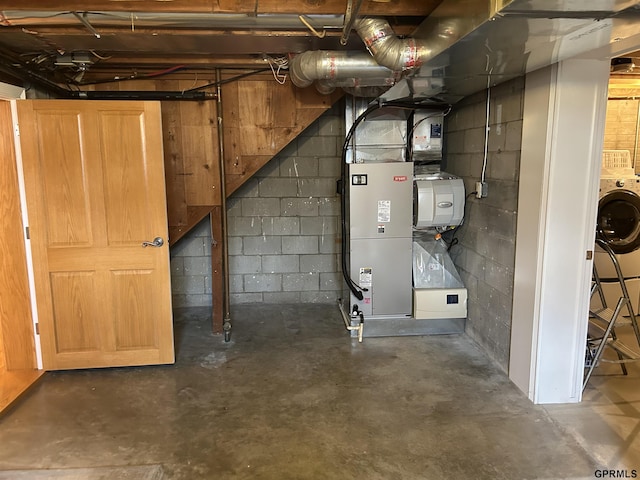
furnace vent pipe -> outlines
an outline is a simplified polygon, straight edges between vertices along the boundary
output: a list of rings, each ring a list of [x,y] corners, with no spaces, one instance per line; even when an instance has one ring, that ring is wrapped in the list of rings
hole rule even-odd
[[[366,53],[360,52],[336,51],[322,51],[308,51],[293,57],[289,65],[289,72],[292,82],[301,89],[307,87],[315,81],[319,81],[319,90],[327,94],[337,87],[372,86],[393,86],[399,78],[399,74],[377,63],[375,59]]]
[[[401,39],[397,37],[387,21],[379,18],[364,18],[355,22],[355,28],[358,34],[377,63],[393,71],[406,71],[419,66],[432,56],[432,49],[428,48],[424,42],[411,38]]]
[[[376,18],[364,18],[356,21],[354,26],[370,53],[341,51],[307,51],[292,58],[289,67],[289,73],[293,83],[300,88],[305,88],[315,82],[318,90],[324,94],[330,93],[337,87],[356,89],[356,92],[363,87],[391,87],[401,78],[403,72],[417,67],[432,56],[433,50],[427,47],[423,41],[412,39],[398,39],[387,20]]]
[[[331,93],[336,87],[351,88],[393,86],[407,71],[418,67],[438,53],[444,50],[460,37],[460,29],[455,20],[439,23],[436,34],[429,42],[413,38],[399,39],[387,21],[382,18],[363,18],[355,21],[353,25],[370,53],[317,50],[305,52],[295,56],[289,63],[289,73],[292,81],[297,87],[304,88],[317,81],[316,86],[321,93]]]

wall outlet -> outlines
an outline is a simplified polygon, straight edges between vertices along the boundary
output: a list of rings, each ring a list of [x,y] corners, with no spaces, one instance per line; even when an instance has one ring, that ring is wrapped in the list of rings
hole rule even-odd
[[[476,182],[476,197],[478,198],[482,198],[487,197],[488,193],[488,186],[487,182],[483,182],[480,181]]]

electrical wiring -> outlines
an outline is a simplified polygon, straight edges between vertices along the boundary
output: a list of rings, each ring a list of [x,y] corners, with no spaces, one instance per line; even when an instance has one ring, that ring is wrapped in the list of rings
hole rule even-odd
[[[72,85],[80,87],[81,86],[96,85],[112,83],[119,83],[119,82],[135,80],[139,79],[143,79],[145,77],[141,77],[135,72],[128,76],[118,76],[111,78],[107,79],[90,81],[88,82],[76,83],[71,80],[67,85]]]
[[[261,68],[232,77],[222,80],[218,82],[213,82],[197,87],[184,91],[186,92],[190,92],[202,90],[212,87],[215,87],[236,81],[246,77],[265,72],[270,70],[270,68]]]
[[[16,67],[23,73],[23,80],[26,76],[28,80],[44,90],[62,98],[68,98],[70,94],[71,90],[62,88],[61,86],[53,82],[30,67],[27,63],[20,61],[16,64],[15,60],[8,57],[7,55],[0,51],[0,71],[12,76],[16,76],[15,67]],[[7,68],[10,64],[15,68]]]
[[[125,81],[140,80],[151,78],[146,74],[139,74],[135,72],[128,76],[120,76],[108,79],[73,84],[78,86],[93,85],[112,83],[116,83]],[[264,72],[270,70],[267,68],[263,68],[226,79],[220,82],[220,85],[232,82],[251,75]],[[213,82],[201,86],[188,89],[184,91],[185,93],[198,91],[217,86],[218,82]],[[177,67],[172,67],[172,69],[168,69],[161,72],[155,72],[154,77],[170,74],[175,72]],[[181,65],[181,69],[188,68],[188,65]],[[72,84],[75,82],[71,81],[68,83]]]
[[[193,80],[192,85],[189,89],[183,89],[182,92],[184,95],[185,91],[192,89],[196,85],[197,85],[198,80],[198,76],[197,71],[196,73]]]
[[[66,15],[73,13],[69,11],[62,12],[58,12],[44,15],[42,14],[36,17],[32,16],[17,16],[9,18],[6,16],[6,12],[3,11],[0,15],[0,24],[7,26],[16,26],[16,22],[27,20],[34,20],[40,21],[43,19],[48,19],[58,17]]]
[[[484,140],[483,161],[481,173],[481,182],[484,183],[485,182],[486,172],[488,160],[488,154],[489,132],[490,128],[489,126],[490,108],[490,104],[491,88],[489,87],[487,88],[486,111],[485,136]]]
[[[123,82],[123,81],[140,80],[159,77],[182,70],[188,67],[187,65],[177,65],[164,70],[143,74],[139,74],[135,72],[128,76],[117,76],[109,79],[99,80],[88,82],[80,82],[69,79],[71,80],[67,83],[79,86],[92,85]],[[106,59],[99,56],[93,51],[90,52],[99,59]]]
[[[298,17],[301,22],[317,37],[320,38],[324,38],[326,34],[326,32],[323,28],[322,32],[319,32],[305,19],[303,15],[299,15]]]
[[[94,50],[90,50],[88,51],[94,55],[94,56],[100,60],[107,60],[113,57],[110,56],[106,57],[100,55]]]
[[[459,225],[456,226],[452,229],[440,233],[445,234],[450,234],[451,239],[447,241],[443,236],[442,238],[447,246],[447,251],[450,251],[453,246],[458,245],[459,241],[456,235],[459,229],[464,223],[466,216],[466,211],[468,203],[469,198],[470,198],[478,193],[474,191],[466,195],[463,216],[462,220]]]
[[[186,65],[176,65],[178,66],[171,67],[164,70],[159,71],[146,74],[141,77],[145,78],[149,78],[161,76],[176,72],[185,68],[186,68]]]
[[[284,85],[286,81],[287,75],[286,73],[282,74],[281,71],[289,68],[289,62],[287,57],[283,56],[275,58],[265,55],[265,60],[269,63],[273,76],[277,83]]]
[[[483,185],[485,182],[487,165],[488,161],[488,150],[489,136],[490,124],[489,126],[490,118],[490,110],[491,88],[491,75],[494,67],[489,68],[490,62],[490,55],[486,54],[487,62],[485,68],[487,72],[487,89],[486,108],[485,131],[484,142],[483,157],[483,161],[480,180]],[[491,48],[487,45],[488,50],[492,53]]]

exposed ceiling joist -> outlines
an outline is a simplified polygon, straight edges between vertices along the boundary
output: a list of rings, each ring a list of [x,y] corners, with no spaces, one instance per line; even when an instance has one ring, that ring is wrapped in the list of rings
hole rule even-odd
[[[76,0],[66,1],[30,0],[27,5],[22,1],[2,1],[0,8],[4,10],[20,10],[24,9],[50,11],[116,11],[135,12],[139,11],[150,12],[233,13],[256,14],[307,14],[340,15],[345,13],[346,0],[256,0],[252,1],[240,0],[165,0],[161,1],[145,0]],[[385,1],[365,0],[360,9],[360,14],[369,15],[392,16],[396,15],[409,16],[427,16],[440,1],[434,0],[401,0]]]
[[[20,2],[12,0],[0,3],[0,50],[2,61],[18,73],[29,71],[25,77],[43,77],[64,87],[123,78],[144,78],[164,71],[179,72],[181,77],[216,68],[276,68],[290,56],[309,50],[365,50],[365,46],[359,37],[346,26],[347,6],[356,0],[124,0],[74,0],[68,1],[34,0]],[[358,16],[380,16],[388,19],[397,35],[410,35],[443,0],[359,0]]]

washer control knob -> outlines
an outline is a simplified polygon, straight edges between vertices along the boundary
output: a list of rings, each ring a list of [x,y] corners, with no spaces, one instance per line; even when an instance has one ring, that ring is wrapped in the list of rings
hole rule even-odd
[[[625,183],[625,180],[623,179],[620,179],[616,180],[616,186],[620,188],[624,187]]]

